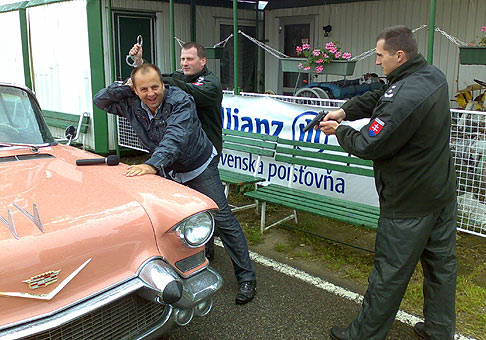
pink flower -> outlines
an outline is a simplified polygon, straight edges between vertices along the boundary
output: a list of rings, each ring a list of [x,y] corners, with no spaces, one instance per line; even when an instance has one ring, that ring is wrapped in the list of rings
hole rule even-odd
[[[482,26],[482,27],[481,31],[484,32],[486,32],[486,26]]]
[[[310,67],[308,66],[303,68],[305,69],[304,70],[308,71],[309,69],[310,71]]]
[[[312,51],[314,52],[312,52],[314,56],[319,56],[320,54],[320,50],[316,49],[314,50]]]
[[[315,72],[318,73],[322,72],[323,68],[323,66],[321,65],[316,67],[315,68]]]
[[[303,64],[301,63],[299,63],[298,66],[299,69],[302,69],[303,68]]]
[[[303,50],[309,50],[310,48],[310,44],[303,44],[302,47]]]
[[[337,46],[333,43],[335,42],[328,42],[330,43],[326,43],[326,49],[331,50],[329,49],[334,48]]]
[[[325,61],[322,59],[320,59],[315,62],[318,64],[322,63]]]
[[[340,58],[342,53],[340,52],[336,52],[335,55],[336,58]]]
[[[297,46],[296,48],[296,52],[299,53],[301,53],[303,51],[301,46]]]
[[[329,56],[325,53],[324,52],[323,56],[326,60],[328,57]]]
[[[335,47],[332,47],[328,49],[330,53],[334,54],[339,50]]]
[[[351,53],[347,52],[345,53],[343,53],[342,57],[345,59],[349,60],[349,58],[350,60],[352,56]]]

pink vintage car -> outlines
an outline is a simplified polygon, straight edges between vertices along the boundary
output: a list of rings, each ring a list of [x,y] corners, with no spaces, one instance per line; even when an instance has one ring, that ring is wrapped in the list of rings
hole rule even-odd
[[[126,177],[121,174],[128,167],[123,164],[112,166],[104,164],[77,167],[76,160],[101,157],[70,146],[57,143],[51,135],[43,119],[40,107],[33,94],[25,88],[0,83],[0,339],[94,339],[155,339],[176,324],[181,326],[189,323],[193,317],[206,315],[212,307],[213,296],[222,285],[221,276],[209,266],[204,254],[204,245],[213,233],[213,219],[211,211],[218,207],[210,199],[188,188],[157,176]]]

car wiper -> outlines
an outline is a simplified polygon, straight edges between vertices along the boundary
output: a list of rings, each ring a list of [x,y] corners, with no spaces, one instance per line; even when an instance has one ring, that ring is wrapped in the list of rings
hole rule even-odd
[[[24,143],[12,143],[0,142],[0,147],[19,147],[30,148],[31,151],[35,153],[39,153],[39,148],[42,147],[48,146],[51,144],[49,143],[34,144]]]

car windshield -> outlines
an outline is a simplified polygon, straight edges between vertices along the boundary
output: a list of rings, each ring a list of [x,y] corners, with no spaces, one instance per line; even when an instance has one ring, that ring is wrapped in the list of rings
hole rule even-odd
[[[5,85],[0,85],[0,143],[16,143],[33,144],[56,143],[43,119],[41,110],[36,101],[27,91],[17,87]]]

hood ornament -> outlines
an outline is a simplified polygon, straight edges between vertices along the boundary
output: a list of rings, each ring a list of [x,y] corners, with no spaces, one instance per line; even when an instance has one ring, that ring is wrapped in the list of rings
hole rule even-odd
[[[91,258],[86,261],[65,279],[53,290],[47,294],[36,294],[17,292],[0,292],[0,296],[16,297],[43,300],[50,300],[56,296],[80,271],[91,261]],[[23,281],[24,282],[34,279],[36,280],[33,281],[38,283],[42,280],[35,279],[46,274],[51,273],[50,271],[45,273],[41,274],[35,276],[29,280]],[[49,283],[54,283],[54,281]],[[40,288],[40,286],[35,288]],[[47,284],[44,284],[45,287]]]
[[[34,215],[31,214],[16,203],[14,201],[13,205],[18,209],[34,223],[40,230],[44,233],[42,222],[41,222],[37,207],[35,203],[33,203],[33,207]]]
[[[37,205],[33,202],[33,211],[34,215],[31,214],[23,208],[14,202],[13,205],[20,211],[36,225],[43,233],[45,232],[38,212]],[[9,230],[16,239],[20,239],[19,238],[15,225],[10,209],[7,209],[8,213],[8,220],[1,216],[0,217],[0,221],[4,223]]]
[[[12,217],[12,214],[9,208],[8,211],[8,222],[4,217],[0,216],[0,220],[6,225],[9,230],[13,235],[16,239],[19,239],[16,229],[14,221]]]

